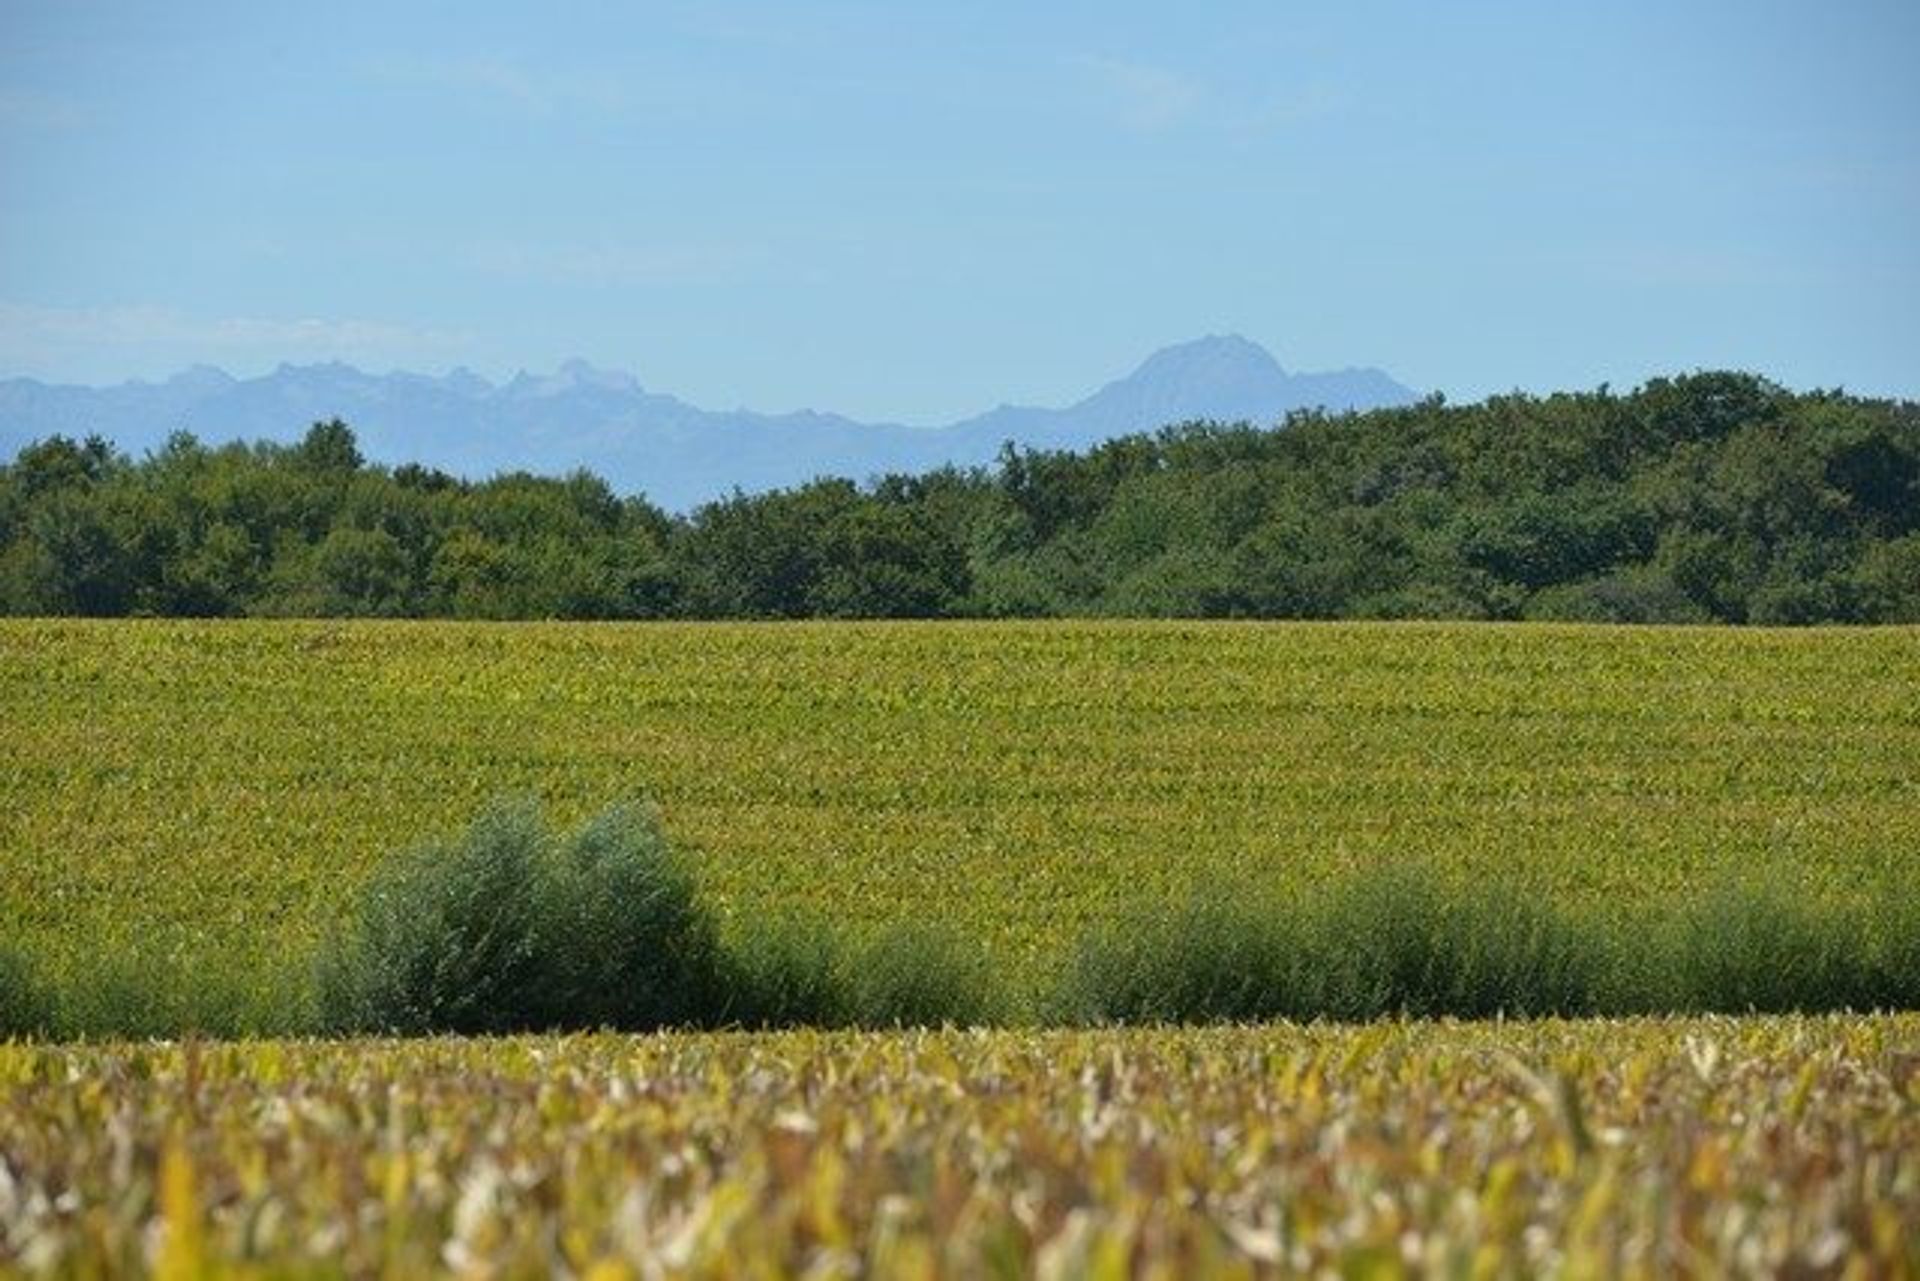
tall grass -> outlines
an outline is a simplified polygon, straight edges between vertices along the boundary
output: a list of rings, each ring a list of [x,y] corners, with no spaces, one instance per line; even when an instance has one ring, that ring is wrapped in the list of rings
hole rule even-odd
[[[35,967],[26,955],[10,947],[0,945],[0,1041],[41,1035],[50,1030],[52,1022],[52,1003]]]
[[[207,947],[187,950],[160,940],[149,940],[126,951],[105,950],[67,958],[47,971],[52,994],[51,1032],[64,1039],[156,1039],[192,1035],[226,1039],[297,1034],[313,1030],[312,992],[306,976],[296,968],[244,970]]]
[[[1007,1013],[1003,994],[989,954],[974,941],[938,923],[907,923],[891,926],[869,940],[855,952],[850,988],[854,1022],[863,1027],[983,1026],[997,1021]]]
[[[749,1029],[830,1028],[849,1026],[857,1020],[849,963],[841,938],[824,920],[792,914],[745,921],[728,941],[726,952],[726,982],[719,1015],[720,1023]]]
[[[1920,1009],[1920,885],[1898,890],[1884,891],[1878,896],[1872,924],[1875,1004],[1884,1008],[1913,1010]]]
[[[1002,1019],[1009,1009],[1003,984],[984,948],[940,925],[899,923],[853,941],[824,921],[789,916],[746,923],[731,942],[721,1017],[729,1025],[752,1028],[823,1027],[887,1028],[985,1025]]]
[[[1669,922],[1670,939],[1655,951],[1665,977],[1648,981],[1652,1003],[1691,1010],[1733,1013],[1807,1012],[1842,1009],[1913,1008],[1920,1004],[1920,913],[1912,896],[1885,892],[1869,912],[1846,911],[1761,881],[1742,881],[1719,885]]]
[[[1066,977],[1050,1005],[1052,1019],[1073,1022],[1179,1023],[1220,1021],[1249,1022],[1308,1017],[1313,1003],[1310,979],[1315,941],[1307,934],[1305,916],[1281,900],[1257,906],[1244,898],[1209,889],[1168,911],[1140,907],[1084,937]]]
[[[489,1034],[546,1029],[893,1027],[990,1024],[1036,1008],[1042,1021],[1090,1024],[1718,1012],[1920,1009],[1920,896],[1902,883],[1865,888],[1848,911],[1762,879],[1714,886],[1671,910],[1573,914],[1522,885],[1454,880],[1412,863],[1356,871],[1335,882],[1284,892],[1201,890],[1175,905],[1145,905],[1084,936],[1062,980],[1044,994],[1022,989],[980,946],[937,922],[906,920],[875,932],[799,915],[734,921],[725,934],[648,807],[619,804],[571,832],[552,831],[534,805],[495,804],[458,834],[396,853],[371,877],[311,968],[240,974],[203,944],[37,960],[0,947],[0,1038],[46,1034],[67,1037],[234,1036],[290,1033]]]
[[[1308,929],[1314,944],[1309,982],[1314,1014],[1355,1021],[1391,1015],[1463,1017],[1577,1015],[1593,1012],[1605,962],[1604,942],[1596,933],[1519,886],[1492,882],[1453,884],[1418,866],[1399,865],[1347,878],[1311,908]]]
[[[1053,1001],[1053,1016],[1071,1022],[1177,1022],[1517,1016],[1665,1013],[1765,1013],[1920,1009],[1920,896],[1899,885],[1879,886],[1865,906],[1839,907],[1757,881],[1714,886],[1676,909],[1576,916],[1513,884],[1454,884],[1415,866],[1370,870],[1296,897],[1202,896],[1172,910],[1141,910],[1084,940]]]
[[[1418,868],[1398,867],[1349,878],[1311,897],[1200,896],[1171,913],[1143,911],[1085,939],[1054,1003],[1057,1014],[1075,1022],[1191,1022],[1321,1018],[1360,1020],[1391,1016],[1575,1015],[1594,1011],[1605,962],[1601,938],[1563,915],[1506,888],[1453,886]]]

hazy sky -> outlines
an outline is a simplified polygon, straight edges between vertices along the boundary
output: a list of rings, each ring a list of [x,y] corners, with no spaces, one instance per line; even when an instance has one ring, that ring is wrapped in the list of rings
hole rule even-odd
[[[375,369],[471,366],[493,377],[579,355],[710,407],[818,408],[916,422],[950,419],[1002,399],[1059,404],[1118,374],[1155,347],[1210,332],[1244,332],[1296,369],[1369,363],[1460,400],[1511,388],[1587,387],[1702,366],[1748,367],[1790,384],[1920,396],[1920,3],[1323,4],[636,5],[0,3],[0,372],[93,382],[162,375],[199,360],[243,373],[334,356]]]

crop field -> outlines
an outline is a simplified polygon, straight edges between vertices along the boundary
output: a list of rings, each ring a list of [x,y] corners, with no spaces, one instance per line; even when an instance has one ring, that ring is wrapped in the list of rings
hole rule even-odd
[[[1407,1271],[1468,1275],[1911,1275],[1920,1265],[1920,1018],[1896,1017],[1122,1031],[727,1035],[392,1042],[0,1048],[0,1267],[78,1275],[204,1275],[214,1263],[317,1273],[638,1276],[1392,1274]]]
[[[1053,965],[1083,927],[1137,901],[1174,900],[1201,884],[1295,885],[1389,860],[1420,860],[1463,878],[1497,870],[1596,913],[1627,909],[1728,875],[1758,873],[1811,895],[1838,896],[1913,873],[1920,856],[1920,630],[1795,631],[1456,625],[1055,624],[534,625],[4,621],[0,638],[0,930],[45,955],[115,945],[279,959],[306,949],[382,853],[461,826],[491,797],[531,793],[566,821],[638,791],[652,797],[725,914],[794,907],[857,923],[930,913],[975,933],[1017,968]]]
[[[1255,624],[499,625],[0,622],[0,939],[59,964],[110,954],[273,975],[302,960],[387,852],[457,830],[493,798],[531,794],[565,824],[636,793],[651,797],[726,922],[794,909],[862,927],[934,918],[978,936],[1015,975],[1054,971],[1086,929],[1205,888],[1310,888],[1404,861],[1467,883],[1496,874],[1584,915],[1628,915],[1739,876],[1838,905],[1911,890],[1920,865],[1920,632]],[[637,1276],[1546,1273],[1914,1275],[1920,1259],[1920,1014],[1073,1030],[733,1033],[459,1039],[0,1044],[0,1270],[69,1275],[275,1273]]]

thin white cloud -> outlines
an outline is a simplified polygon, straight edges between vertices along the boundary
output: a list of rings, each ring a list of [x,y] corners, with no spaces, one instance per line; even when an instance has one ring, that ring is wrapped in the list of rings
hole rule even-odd
[[[502,280],[545,285],[626,287],[721,284],[736,281],[751,267],[755,254],[740,248],[719,244],[663,245],[550,245],[492,242],[472,246],[466,257],[471,269]]]
[[[164,372],[194,363],[255,365],[264,362],[338,359],[372,365],[457,358],[472,344],[469,336],[444,331],[363,319],[297,318],[251,316],[206,317],[155,304],[67,308],[0,301],[0,375],[25,374],[55,378],[116,376],[127,371]]]
[[[1348,107],[1352,100],[1348,93],[1323,83],[1310,83],[1293,92],[1269,98],[1252,107],[1239,120],[1239,126],[1246,131],[1263,133],[1288,128],[1333,115]]]
[[[87,108],[77,99],[27,88],[0,86],[0,125],[40,130],[65,130],[79,127],[87,121]]]
[[[1107,107],[1122,124],[1140,131],[1161,131],[1192,119],[1203,105],[1205,95],[1198,80],[1165,67],[1095,55],[1080,55],[1070,61],[1088,74]]]
[[[1349,94],[1324,82],[1310,81],[1276,92],[1264,85],[1258,92],[1238,92],[1164,66],[1097,55],[1077,55],[1067,60],[1082,75],[1084,87],[1112,121],[1134,132],[1157,133],[1197,128],[1246,137],[1257,137],[1292,128],[1336,113],[1349,106]]]
[[[370,68],[372,76],[388,83],[450,92],[505,105],[524,114],[546,117],[581,108],[602,112],[618,111],[627,104],[627,96],[616,78],[587,70],[536,68],[513,56],[494,54],[469,55],[381,60]]]

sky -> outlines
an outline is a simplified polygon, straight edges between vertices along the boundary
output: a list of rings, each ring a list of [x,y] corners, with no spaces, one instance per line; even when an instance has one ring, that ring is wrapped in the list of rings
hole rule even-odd
[[[1211,333],[1244,333],[1296,371],[1368,364],[1458,401],[1504,391],[1586,388],[1697,368],[1747,368],[1789,385],[1920,397],[1920,3],[1884,2],[1141,4],[126,4],[0,0],[0,375],[105,384],[211,362],[243,375],[320,359],[437,372],[464,365],[496,378],[582,356],[709,408],[829,409],[865,418],[935,424],[1005,402],[1066,404],[1163,345]]]

